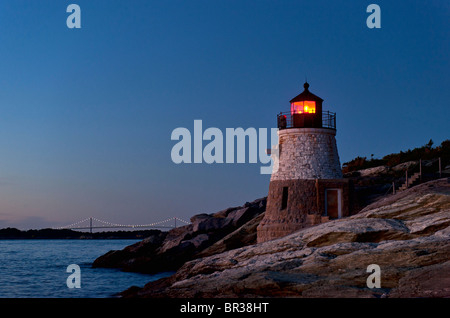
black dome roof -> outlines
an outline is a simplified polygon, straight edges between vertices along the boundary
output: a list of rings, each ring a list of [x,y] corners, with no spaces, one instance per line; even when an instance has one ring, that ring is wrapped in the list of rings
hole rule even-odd
[[[315,95],[309,91],[309,85],[306,81],[304,85],[304,90],[303,92],[292,99],[291,98],[290,103],[301,101],[317,101],[322,102],[323,100],[323,99]]]

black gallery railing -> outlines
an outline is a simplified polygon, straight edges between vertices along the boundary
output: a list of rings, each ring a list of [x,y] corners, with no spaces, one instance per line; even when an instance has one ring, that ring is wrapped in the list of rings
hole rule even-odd
[[[336,113],[328,111],[322,111],[322,118],[314,113],[302,113],[280,112],[277,116],[278,129],[295,128],[321,128],[336,129]]]

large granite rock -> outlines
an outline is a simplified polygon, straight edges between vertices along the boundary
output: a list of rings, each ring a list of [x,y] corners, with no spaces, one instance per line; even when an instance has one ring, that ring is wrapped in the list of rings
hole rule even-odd
[[[141,288],[134,287],[122,293],[124,297],[326,297],[450,297],[450,181],[446,178],[420,185],[378,201],[354,216],[325,223],[296,232],[288,236],[271,241],[242,247],[187,262],[172,276],[148,284]],[[381,288],[368,288],[366,282],[369,275],[366,268],[371,264],[378,264],[381,269]],[[219,252],[225,248],[216,248]]]
[[[167,232],[158,232],[142,241],[127,247],[122,250],[111,251],[101,256],[94,261],[92,267],[98,267],[117,268],[127,271],[146,273],[154,273],[175,271],[187,261],[194,259],[204,251],[204,255],[209,255],[218,251],[222,252],[234,248],[256,243],[256,226],[255,219],[265,211],[266,205],[266,198],[262,198],[252,202],[248,202],[242,206],[230,208],[211,214],[201,214],[191,217],[191,224],[173,229]],[[205,249],[212,247],[209,251]]]
[[[211,246],[203,250],[196,255],[198,257],[204,257],[221,253],[230,250],[244,246],[255,244],[257,240],[257,227],[261,221],[264,216],[265,212],[252,219],[234,231],[215,243]]]
[[[389,171],[389,167],[384,165],[380,166],[371,168],[363,169],[358,171],[361,177],[362,176],[366,176],[383,174],[387,173]]]

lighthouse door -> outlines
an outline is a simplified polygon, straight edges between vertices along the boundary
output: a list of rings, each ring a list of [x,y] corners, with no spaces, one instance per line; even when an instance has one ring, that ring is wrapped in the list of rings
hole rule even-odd
[[[325,194],[325,214],[331,219],[335,219],[340,218],[342,217],[341,210],[341,189],[326,189]]]

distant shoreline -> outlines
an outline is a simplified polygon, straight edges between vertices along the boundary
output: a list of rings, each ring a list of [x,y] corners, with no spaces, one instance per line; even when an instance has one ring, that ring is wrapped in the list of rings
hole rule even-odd
[[[147,230],[125,231],[118,231],[96,232],[91,233],[89,232],[81,232],[68,229],[49,229],[51,228],[34,230],[20,230],[16,228],[4,228],[0,230],[0,240],[15,240],[38,239],[44,240],[45,239],[122,239],[142,239],[160,232],[160,230]]]

